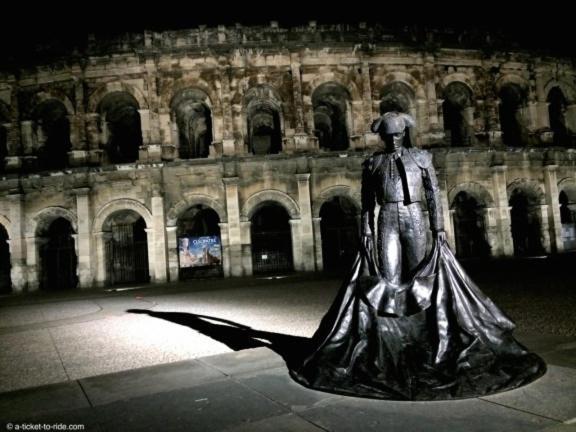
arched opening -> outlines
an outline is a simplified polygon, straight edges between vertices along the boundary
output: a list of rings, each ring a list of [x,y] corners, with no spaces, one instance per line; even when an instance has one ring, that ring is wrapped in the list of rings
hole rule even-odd
[[[319,141],[319,146],[327,150],[346,150],[349,146],[349,134],[347,122],[348,113],[348,109],[351,98],[347,89],[339,83],[329,82],[321,85],[316,88],[312,95],[312,102],[314,113],[314,132]]]
[[[281,206],[274,203],[266,203],[255,212],[251,219],[251,233],[252,251],[253,273],[256,274],[276,273],[290,271],[294,269],[293,263],[291,231],[288,212]]]
[[[0,225],[0,293],[7,293],[11,291],[11,262],[9,244],[9,239],[7,231],[3,225]]]
[[[501,87],[499,94],[500,99],[499,116],[502,133],[502,139],[504,144],[511,147],[523,145],[522,136],[522,126],[520,109],[526,104],[526,96],[525,92],[519,85],[512,83],[508,83]]]
[[[177,230],[178,240],[180,279],[187,279],[197,277],[222,276],[222,249],[219,223],[220,219],[217,213],[212,209],[203,205],[195,205],[187,210],[178,220]]]
[[[77,258],[75,248],[75,244],[73,236],[74,232],[72,225],[67,219],[60,217],[51,222],[45,231],[38,236],[39,248],[39,255],[41,267],[40,282],[40,288],[43,290],[61,290],[72,289],[76,287],[78,282],[77,273]]]
[[[344,197],[338,196],[325,202],[320,209],[321,224],[322,251],[324,268],[329,271],[347,271],[349,270],[358,251],[359,245],[358,209],[350,200]]]
[[[39,104],[35,109],[33,115],[38,143],[38,148],[37,152],[39,168],[46,170],[64,169],[68,164],[68,153],[71,149],[70,134],[70,125],[66,108],[62,102],[56,99],[49,99]]]
[[[471,195],[463,190],[456,195],[452,204],[454,223],[454,228],[456,248],[457,255],[461,258],[471,258],[486,257],[490,255],[490,247],[487,241],[483,213],[483,206]]]
[[[445,135],[449,143],[453,146],[466,146],[471,144],[471,134],[465,116],[464,110],[472,105],[472,94],[468,87],[464,84],[459,82],[451,82],[444,90],[444,101],[442,105]]]
[[[562,90],[558,87],[553,87],[549,92],[547,97],[549,116],[550,127],[553,132],[553,144],[557,146],[566,146],[570,145],[570,138],[567,127],[566,128],[565,114],[567,106],[567,102]]]
[[[517,188],[512,191],[509,201],[511,208],[511,230],[514,248],[514,254],[517,256],[527,256],[542,255],[544,251],[541,238],[541,224],[540,217],[538,213],[539,207],[539,203],[537,198],[533,193]]]
[[[114,213],[107,218],[103,229],[106,234],[104,238],[105,244],[107,283],[112,284],[143,283],[149,282],[148,243],[147,239],[146,224],[143,218],[133,210],[122,210]]]
[[[109,162],[114,163],[126,163],[135,162],[139,156],[139,149],[143,144],[139,106],[137,101],[130,93],[117,91],[107,94],[102,100],[99,105],[98,111],[105,121],[103,125],[106,129],[107,140],[106,151]]]
[[[172,101],[172,112],[178,128],[179,157],[183,159],[206,158],[209,154],[209,150],[213,139],[212,130],[212,114],[208,102],[208,96],[202,91],[198,89],[186,89],[179,93]]]
[[[273,89],[265,85],[258,85],[249,89],[246,93],[245,98],[247,120],[248,146],[250,152],[256,155],[275,154],[282,152],[281,102]]]
[[[561,191],[559,195],[561,224],[562,228],[562,237],[564,250],[576,250],[576,187],[572,187]]]

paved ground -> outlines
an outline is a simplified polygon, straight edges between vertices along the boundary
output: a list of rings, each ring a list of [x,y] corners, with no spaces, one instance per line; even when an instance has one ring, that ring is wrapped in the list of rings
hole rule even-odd
[[[378,401],[337,396],[305,389],[289,379],[283,360],[270,349],[229,337],[207,336],[206,325],[197,315],[212,317],[208,322],[216,325],[226,320],[266,332],[307,337],[313,333],[339,285],[340,278],[315,275],[296,275],[283,279],[206,280],[120,291],[59,292],[0,297],[0,430],[10,422],[14,427],[41,424],[84,424],[85,430],[300,431],[576,431],[576,330],[574,317],[576,284],[568,261],[533,260],[466,264],[478,284],[518,322],[517,338],[546,359],[550,370],[542,379],[521,389],[484,398],[448,402],[418,403]]]

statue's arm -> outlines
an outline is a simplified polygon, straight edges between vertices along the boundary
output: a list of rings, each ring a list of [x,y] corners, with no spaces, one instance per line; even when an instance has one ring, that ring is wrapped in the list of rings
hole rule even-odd
[[[372,236],[374,232],[374,218],[375,198],[374,185],[372,184],[371,171],[373,160],[369,159],[364,162],[362,174],[361,195],[361,202],[362,206],[361,217],[361,234],[364,236]]]

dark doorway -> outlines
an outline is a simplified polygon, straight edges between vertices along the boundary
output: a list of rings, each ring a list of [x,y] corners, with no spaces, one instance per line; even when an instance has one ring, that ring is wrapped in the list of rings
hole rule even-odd
[[[43,141],[38,151],[38,160],[40,169],[49,170],[64,169],[68,164],[68,153],[71,149],[70,134],[70,126],[68,118],[68,113],[64,105],[61,101],[54,99],[50,99],[43,102],[35,109],[34,116],[37,136],[42,137]]]
[[[197,277],[223,276],[221,238],[219,223],[220,219],[217,213],[211,208],[201,205],[197,205],[188,209],[178,220],[179,271],[180,279],[187,279]]]
[[[520,109],[525,103],[525,93],[521,87],[515,84],[506,84],[500,91],[499,95],[501,102],[499,108],[499,117],[501,126],[503,143],[507,146],[516,147],[523,145],[522,136],[522,129],[520,119]]]
[[[262,207],[252,216],[251,223],[252,258],[254,274],[278,273],[282,272],[293,271],[293,264],[291,231],[289,221],[289,216],[285,209],[279,205],[273,204],[267,204]]]
[[[322,248],[324,269],[330,271],[347,272],[350,268],[357,253],[359,248],[358,225],[357,218],[358,212],[355,206],[347,199],[343,197],[335,197],[323,204],[320,211],[321,223]]]
[[[457,194],[453,202],[454,216],[454,225],[457,255],[461,258],[470,258],[487,257],[490,253],[490,248],[485,236],[485,232],[484,218],[482,214],[482,208],[474,197],[463,191]]]
[[[464,110],[472,106],[472,93],[466,85],[460,82],[451,82],[444,90],[444,101],[442,106],[443,110],[444,128],[447,139],[452,146],[465,146],[471,144],[471,134],[464,115]]]
[[[11,262],[9,246],[8,242],[9,240],[8,234],[4,226],[0,224],[0,293],[7,293],[11,291]]]
[[[70,222],[61,217],[54,220],[50,225],[44,235],[40,237],[40,254],[41,267],[40,288],[44,290],[61,290],[72,289],[77,286],[78,280],[76,272],[77,268],[77,259],[74,240],[72,236],[74,232]]]
[[[511,209],[511,228],[514,247],[514,254],[517,256],[526,256],[543,255],[544,249],[541,240],[541,227],[540,218],[538,214],[537,200],[533,197],[519,189],[515,189],[512,193],[509,202]]]
[[[150,278],[149,274],[148,251],[146,224],[143,218],[133,211],[120,211],[111,216],[110,221],[106,224],[109,231],[106,243],[106,263],[108,282],[112,284],[145,283],[149,282]]]
[[[549,114],[550,127],[554,133],[553,138],[553,144],[557,146],[566,146],[570,145],[570,137],[566,126],[565,117],[565,112],[567,108],[567,103],[563,93],[559,87],[553,87],[550,91],[547,98]]]
[[[560,214],[562,230],[562,237],[564,250],[576,250],[576,190],[569,190],[568,193],[565,191],[561,191],[559,195],[560,210]]]
[[[250,137],[250,146],[252,153],[256,155],[275,154],[279,153],[282,148],[282,139],[279,112],[273,107],[266,104],[252,106],[248,121],[248,125]]]
[[[327,150],[346,150],[349,146],[349,136],[347,123],[348,107],[351,98],[347,89],[340,84],[332,82],[328,82],[321,85],[313,91],[312,101],[314,112],[314,132],[319,141],[319,146]]]

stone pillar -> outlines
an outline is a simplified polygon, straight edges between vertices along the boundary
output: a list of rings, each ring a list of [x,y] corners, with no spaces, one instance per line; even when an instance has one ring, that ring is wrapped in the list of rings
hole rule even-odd
[[[232,275],[241,275],[243,270],[245,276],[251,276],[253,273],[252,250],[251,241],[251,221],[241,221],[240,226],[241,240],[242,242],[240,250],[241,267],[237,267],[239,265],[234,263],[238,261],[238,257],[231,259]],[[230,248],[231,252],[231,258],[233,256],[234,249]]]
[[[33,234],[25,238],[26,248],[26,271],[27,285],[28,291],[34,291],[38,290],[39,286],[39,273],[40,267],[38,264],[38,253],[37,242],[41,239],[39,239]]]
[[[316,265],[316,271],[323,271],[323,252],[322,247],[321,224],[321,219],[322,218],[318,217],[313,218],[314,238],[315,259]]]
[[[10,216],[10,231],[9,235],[10,241],[11,273],[11,278],[13,291],[19,293],[27,290],[26,263],[26,246],[24,238],[24,208],[23,195],[20,194],[8,195],[10,208],[9,212]]]
[[[305,271],[314,271],[315,267],[314,238],[312,219],[312,215],[310,191],[310,184],[309,182],[310,176],[309,172],[304,174],[297,174],[296,176],[298,183],[298,191],[300,214],[300,228],[302,255],[302,269]]]
[[[107,281],[106,278],[106,258],[105,247],[106,237],[108,233],[100,231],[94,233],[95,250],[96,262],[96,273],[95,284],[100,287],[105,286]]]
[[[572,104],[567,106],[565,116],[566,127],[573,131],[576,131],[576,104]]]
[[[293,96],[295,115],[295,126],[297,134],[304,134],[306,130],[304,120],[304,110],[302,96],[302,91],[301,68],[299,56],[297,53],[291,53],[291,62],[290,66],[291,70]]]
[[[231,276],[242,276],[246,269],[243,265],[245,261],[240,223],[240,213],[238,191],[238,177],[223,178],[225,190],[228,227],[228,236],[230,256]],[[251,253],[250,260],[251,262]]]
[[[442,181],[442,187],[439,194],[443,213],[444,227],[446,234],[448,244],[454,249],[456,245],[455,241],[454,222],[453,215],[454,211],[450,209],[450,204],[448,199],[448,195],[446,181]]]
[[[496,165],[491,167],[492,173],[493,190],[494,192],[497,223],[499,235],[499,240],[501,247],[501,252],[503,256],[512,256],[514,251],[511,230],[511,220],[506,185],[506,177],[507,165]]]
[[[442,125],[439,123],[437,103],[437,97],[435,85],[436,77],[434,62],[434,56],[426,56],[424,66],[425,87],[426,97],[428,104],[428,124],[426,124],[422,132],[429,131],[434,131],[442,129]],[[420,125],[424,125],[421,119],[419,122]]]
[[[544,204],[539,206],[539,210],[538,215],[541,221],[541,235],[542,245],[546,253],[549,254],[552,252],[551,235],[551,229],[548,216],[549,208],[548,204]]]
[[[160,195],[154,195],[151,199],[151,207],[153,223],[153,240],[152,245],[155,255],[155,264],[154,273],[155,277],[154,282],[159,283],[167,282],[168,278],[167,271],[167,249],[165,225],[164,198]]]
[[[156,268],[157,266],[156,261],[157,255],[156,257],[156,252],[154,249],[154,240],[155,234],[154,229],[146,227],[144,230],[147,236],[147,242],[148,264],[150,280],[152,283],[156,282]]]
[[[297,271],[304,271],[303,264],[301,236],[301,219],[290,219],[289,222],[291,231],[292,251],[294,270]]]
[[[370,66],[368,62],[364,60],[361,67],[362,79],[362,84],[363,92],[362,90],[363,114],[364,124],[360,125],[367,134],[373,118],[377,118],[378,112],[373,112],[371,80],[370,75]]]
[[[222,109],[223,122],[222,141],[222,151],[224,155],[232,155],[235,153],[234,130],[234,119],[232,111],[231,97],[230,96],[232,91],[231,86],[231,78],[232,70],[229,65],[223,65],[223,72],[221,77]]]
[[[21,135],[22,133],[21,139],[23,151],[23,155],[33,155],[35,148],[33,129],[33,122],[29,120],[21,121]]]
[[[147,146],[147,145],[151,144],[150,135],[150,111],[147,109],[139,109],[138,111],[140,115],[143,146]]]
[[[498,208],[488,207],[484,209],[483,215],[486,232],[486,240],[490,248],[490,256],[500,256],[504,255],[499,239],[500,238],[497,220]]]
[[[546,203],[548,206],[548,214],[545,216],[548,221],[551,250],[554,253],[560,253],[564,251],[564,248],[562,236],[562,227],[560,213],[559,193],[558,188],[557,173],[558,165],[546,165],[544,168],[544,179],[545,187]]]
[[[90,202],[90,188],[78,188],[73,190],[76,197],[76,207],[78,224],[77,243],[77,257],[78,261],[77,272],[79,283],[79,288],[83,289],[93,286],[92,253],[92,241],[91,234],[92,230],[91,225],[92,218]]]
[[[177,235],[177,226],[166,226],[166,239],[168,250],[168,258],[169,280],[173,282],[179,280],[179,253]]]
[[[535,76],[536,96],[536,112],[536,125],[537,129],[548,128],[550,127],[549,118],[549,112],[548,107],[547,96],[544,89],[546,79],[540,71],[537,71]]]
[[[223,273],[224,277],[230,277],[231,273],[230,258],[230,251],[228,233],[228,223],[219,223],[220,233],[222,252],[222,265]]]

